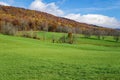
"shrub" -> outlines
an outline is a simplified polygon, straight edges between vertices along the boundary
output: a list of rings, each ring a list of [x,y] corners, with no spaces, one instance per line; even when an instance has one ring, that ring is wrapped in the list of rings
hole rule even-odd
[[[21,35],[22,36],[28,38],[38,39],[39,40],[40,39],[37,34],[38,33],[32,30],[30,31],[23,31]]]
[[[33,39],[37,39],[40,40],[40,39],[37,34],[37,32],[33,32]]]
[[[58,41],[58,43],[66,43],[66,39],[65,35],[61,37],[60,37]]]
[[[66,43],[73,44],[74,43],[76,39],[75,40],[75,35],[74,37],[72,33],[68,33],[67,38],[65,35],[61,37],[60,38],[58,41],[60,43]]]

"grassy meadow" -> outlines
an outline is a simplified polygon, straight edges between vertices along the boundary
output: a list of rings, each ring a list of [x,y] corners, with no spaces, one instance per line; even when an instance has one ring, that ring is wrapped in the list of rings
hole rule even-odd
[[[14,36],[9,36],[0,34],[0,80],[120,80],[120,42],[116,42],[111,38],[113,37],[106,37],[105,40],[97,40],[94,35],[89,39],[84,38],[82,35],[76,35],[77,37],[76,41],[74,44],[52,43],[51,37],[53,37],[54,36],[56,40],[60,39],[58,38],[64,35],[64,33],[41,32],[38,33],[38,34],[40,38],[40,40],[38,40]],[[44,35],[45,39],[46,40],[42,40]]]

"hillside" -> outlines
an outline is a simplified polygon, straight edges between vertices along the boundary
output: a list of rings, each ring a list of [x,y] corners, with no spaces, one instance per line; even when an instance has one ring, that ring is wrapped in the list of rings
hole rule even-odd
[[[8,22],[12,24],[14,26],[18,28],[18,30],[31,30],[29,29],[38,30],[44,30],[45,27],[48,27],[48,31],[54,31],[63,32],[67,32],[68,28],[72,28],[72,31],[74,27],[74,31],[78,32],[76,33],[80,32],[79,30],[83,31],[91,29],[94,30],[100,29],[102,28],[102,31],[104,28],[105,32],[109,32],[108,31],[110,32],[115,30],[112,29],[100,27],[97,26],[97,28],[95,25],[91,25],[83,23],[76,22],[76,21],[60,17],[55,16],[50,14],[38,11],[30,10],[22,8],[20,8],[9,6],[0,6],[0,30],[2,26],[5,25],[4,23]],[[62,27],[62,31],[60,30]]]

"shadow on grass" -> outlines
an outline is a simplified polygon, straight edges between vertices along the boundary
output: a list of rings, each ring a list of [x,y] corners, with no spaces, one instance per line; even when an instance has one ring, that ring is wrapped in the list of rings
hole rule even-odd
[[[80,38],[92,40],[101,40],[103,39],[92,38],[80,37]]]
[[[80,38],[92,40],[96,40],[105,41],[109,42],[120,43],[120,41],[118,42],[117,42],[113,40],[106,40],[94,38],[91,38],[79,37]]]
[[[117,44],[118,43],[119,45],[120,41],[117,42],[113,40],[107,40],[103,39],[91,38],[79,37],[79,38],[92,40],[100,41],[109,42]],[[109,45],[104,45],[107,46],[111,46]],[[103,45],[103,44],[102,43],[102,45]],[[116,48],[116,45],[115,46]],[[118,46],[117,45],[117,47],[118,47]]]
[[[120,43],[120,41],[117,42],[113,40],[102,40],[104,41],[116,43]]]

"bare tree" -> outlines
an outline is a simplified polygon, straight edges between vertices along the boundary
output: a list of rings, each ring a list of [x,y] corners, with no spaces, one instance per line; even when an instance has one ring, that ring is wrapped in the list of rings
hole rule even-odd
[[[114,30],[113,36],[115,41],[118,42],[120,38],[120,31],[116,30],[115,32]]]
[[[90,38],[92,34],[92,29],[88,29],[86,30],[85,30],[82,32],[85,38]]]
[[[101,39],[101,31],[99,29],[95,29],[93,34],[98,38],[96,39]]]
[[[16,35],[16,34],[18,30],[17,26],[13,26],[11,23],[7,22],[8,23],[4,22],[2,25],[1,30],[2,33],[8,35]]]
[[[74,28],[75,32],[75,33],[80,34],[82,34],[82,32],[80,28],[81,27],[76,27]]]
[[[104,41],[106,34],[107,36],[107,32],[104,30],[102,30],[101,33],[102,38]]]
[[[63,31],[63,27],[61,26],[57,26],[56,31],[57,32],[62,32]]]

